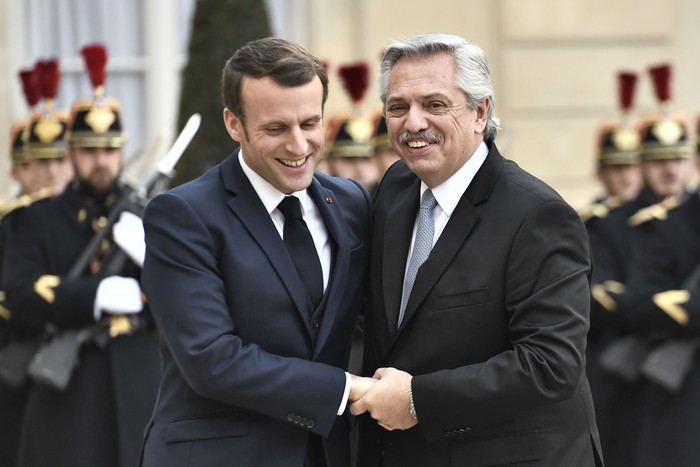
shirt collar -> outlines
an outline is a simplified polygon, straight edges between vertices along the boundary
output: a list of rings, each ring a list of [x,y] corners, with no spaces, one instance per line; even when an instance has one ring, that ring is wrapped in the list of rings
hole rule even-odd
[[[433,194],[438,204],[448,217],[452,214],[458,203],[461,198],[485,160],[488,154],[488,148],[485,142],[482,141],[479,145],[474,153],[459,170],[444,182],[432,189]],[[423,194],[429,187],[423,182],[421,182],[421,200]]]
[[[243,157],[243,152],[241,148],[238,157],[242,168],[244,172],[267,211],[269,215],[275,210],[286,194],[281,192],[247,165]],[[304,214],[308,205],[308,195],[306,190],[290,193],[299,198]]]

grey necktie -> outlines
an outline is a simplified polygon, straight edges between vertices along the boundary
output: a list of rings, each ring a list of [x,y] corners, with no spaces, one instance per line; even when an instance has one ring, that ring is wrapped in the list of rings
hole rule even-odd
[[[433,244],[434,230],[433,212],[436,202],[431,190],[427,189],[423,194],[418,215],[418,223],[416,235],[412,253],[408,266],[404,282],[403,292],[398,322],[399,326],[403,318],[408,300],[419,268],[429,256]]]

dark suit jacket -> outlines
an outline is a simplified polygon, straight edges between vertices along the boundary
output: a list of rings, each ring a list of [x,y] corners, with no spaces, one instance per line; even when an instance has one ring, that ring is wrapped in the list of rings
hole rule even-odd
[[[359,312],[368,263],[371,201],[366,191],[352,181],[317,174],[308,190],[320,211],[333,246],[331,278],[320,308],[313,314],[301,280],[270,217],[241,168],[237,152],[198,179],[155,198],[144,213],[147,250],[142,282],[162,337],[162,377],[158,402],[147,430],[143,459],[144,466],[303,466],[309,432],[323,436],[329,467],[349,466],[348,417],[336,415],[343,394],[353,328]]]
[[[383,452],[383,467],[520,465],[558,467],[594,466],[600,453],[590,393],[584,370],[584,353],[589,311],[589,250],[585,229],[577,214],[549,187],[502,157],[494,145],[490,145],[488,157],[465,192],[428,258],[418,272],[401,326],[396,328],[404,271],[419,199],[420,181],[401,161],[386,173],[375,199],[369,303],[366,315],[365,373],[371,376],[377,367],[394,367],[414,374],[412,389],[419,425],[406,431],[385,431],[366,415],[362,417],[359,465],[363,467],[376,467]]]

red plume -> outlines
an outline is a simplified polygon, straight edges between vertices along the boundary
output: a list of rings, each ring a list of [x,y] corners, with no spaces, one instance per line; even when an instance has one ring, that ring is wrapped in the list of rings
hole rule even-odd
[[[338,72],[342,79],[345,88],[349,93],[354,103],[359,103],[363,98],[368,86],[369,70],[369,65],[365,62],[359,62],[352,65],[341,66]]]
[[[34,108],[41,98],[37,76],[34,70],[20,70],[19,75],[22,85],[23,92],[30,108]]]
[[[80,51],[83,57],[85,65],[88,71],[90,79],[94,88],[97,88],[104,85],[106,78],[107,51],[105,46],[101,44],[91,44],[83,47]]]
[[[649,68],[649,72],[653,81],[655,94],[660,103],[664,103],[670,101],[670,89],[671,67],[669,64],[664,64],[658,66]]]
[[[636,73],[628,72],[621,72],[618,74],[619,94],[620,107],[624,113],[628,113],[631,109],[633,105],[635,90],[638,77]]]
[[[51,60],[39,61],[38,60],[35,66],[35,72],[38,80],[40,93],[43,98],[47,100],[51,100],[55,98],[58,92],[58,88],[60,79],[59,62],[55,59],[49,59]]]

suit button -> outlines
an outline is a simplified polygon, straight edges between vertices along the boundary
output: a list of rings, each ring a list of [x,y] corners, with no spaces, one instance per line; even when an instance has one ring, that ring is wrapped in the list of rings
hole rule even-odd
[[[320,325],[320,321],[316,319],[314,319],[312,323],[313,328],[318,328]]]
[[[315,422],[312,418],[312,420],[308,420],[307,426],[310,430],[311,429],[315,426]]]
[[[450,431],[445,431],[444,434],[445,437],[450,437],[452,436],[452,432]]]
[[[295,416],[293,413],[289,413],[287,416],[287,421],[292,422],[294,422]]]

